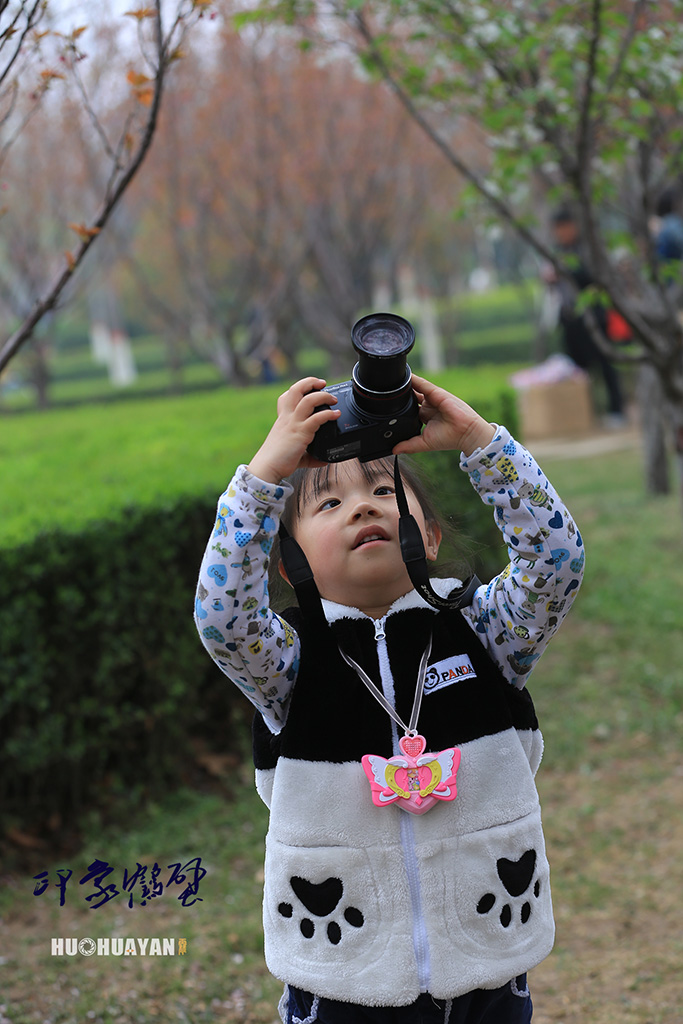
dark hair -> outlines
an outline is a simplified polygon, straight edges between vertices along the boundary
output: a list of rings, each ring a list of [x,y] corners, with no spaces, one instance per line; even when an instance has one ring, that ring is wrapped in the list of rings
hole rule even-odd
[[[578,219],[574,209],[568,204],[566,205],[562,205],[555,209],[551,216],[551,222],[553,225],[569,223],[577,223]]]
[[[661,218],[669,215],[677,210],[681,199],[681,190],[679,185],[671,185],[663,190],[656,201],[655,210],[655,215]]]
[[[296,521],[308,501],[327,490],[331,479],[335,482],[339,472],[339,463],[328,464],[324,466],[308,469],[298,469],[286,479],[294,488],[286,502],[281,521],[290,534],[294,533]],[[428,527],[437,527],[442,535],[442,548],[452,549],[453,526],[437,509],[429,493],[429,481],[417,466],[401,456],[400,466],[403,483],[416,497]],[[280,554],[278,537],[272,548],[269,571],[269,587],[273,603],[282,606],[286,603],[291,603],[291,589],[282,579],[279,573]],[[368,462],[359,464],[364,477],[369,483],[388,478],[393,481],[394,457],[386,457]],[[448,575],[458,575],[463,568],[462,563],[439,566],[440,571]],[[438,563],[430,563],[434,570]]]
[[[336,485],[340,463],[329,463],[324,466],[311,469],[298,469],[287,480],[295,488],[287,500],[281,520],[291,534],[296,520],[309,500],[314,499],[329,489],[331,479]],[[439,515],[433,506],[424,481],[413,466],[401,461],[401,475],[404,483],[414,494],[418,501],[428,525],[437,525],[443,529]],[[394,457],[386,457],[358,464],[365,480],[371,484],[388,477],[393,482],[394,468]]]

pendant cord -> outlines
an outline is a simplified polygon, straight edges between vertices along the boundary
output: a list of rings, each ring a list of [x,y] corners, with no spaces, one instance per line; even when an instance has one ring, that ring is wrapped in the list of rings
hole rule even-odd
[[[421,658],[412,710],[408,727],[389,702],[384,694],[370,678],[363,668],[359,665],[339,647],[339,652],[346,663],[355,670],[361,680],[378,702],[394,721],[398,725],[403,729],[405,734],[409,736],[417,736],[417,727],[425,683],[427,666],[432,646],[432,634]]]

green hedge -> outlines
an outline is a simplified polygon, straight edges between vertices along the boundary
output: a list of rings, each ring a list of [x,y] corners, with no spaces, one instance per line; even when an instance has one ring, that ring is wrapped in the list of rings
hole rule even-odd
[[[129,510],[116,520],[98,523],[75,536],[63,532],[37,537],[33,542],[0,552],[0,730],[3,740],[0,756],[0,803],[11,822],[38,823],[56,814],[65,825],[78,817],[84,810],[107,801],[108,793],[125,792],[137,798],[189,779],[190,737],[204,734],[218,747],[229,735],[233,692],[202,649],[192,620],[193,596],[199,564],[215,511],[215,500],[204,499],[144,510]]]
[[[192,604],[199,564],[213,521],[218,491],[212,484],[198,489],[198,496],[161,497],[140,507],[122,507],[71,530],[57,526],[0,550],[0,802],[7,825],[38,826],[55,817],[66,826],[91,808],[103,808],[113,796],[139,799],[192,780],[194,740],[221,752],[243,745],[250,706],[204,653],[192,620]],[[499,537],[491,518],[456,465],[455,453],[440,453],[424,458],[425,469],[437,475],[442,506],[456,513],[456,525],[475,540],[480,574],[490,574],[504,563]],[[477,403],[485,417],[517,426],[513,395],[506,389]]]

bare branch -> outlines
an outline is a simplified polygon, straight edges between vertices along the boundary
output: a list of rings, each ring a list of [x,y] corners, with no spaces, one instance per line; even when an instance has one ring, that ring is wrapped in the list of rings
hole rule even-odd
[[[635,0],[632,6],[627,30],[624,35],[613,67],[607,79],[605,89],[605,97],[596,107],[596,124],[601,124],[611,108],[611,94],[622,74],[625,62],[637,34],[640,21],[648,5],[648,0]]]
[[[591,253],[593,273],[603,286],[609,281],[613,285],[613,275],[611,265],[606,253],[598,223],[598,216],[594,206],[591,185],[592,168],[594,155],[595,137],[591,114],[597,68],[597,61],[602,31],[602,0],[592,0],[588,57],[577,126],[576,146],[577,158],[576,190],[581,215],[583,235]]]
[[[33,7],[26,14],[26,6],[23,2],[18,9],[14,18],[0,36],[0,49],[15,36],[16,26],[25,13],[26,21],[24,27],[19,36],[13,53],[0,73],[0,86],[2,86],[16,62],[23,47],[28,33],[36,27],[42,19],[45,12],[45,7],[42,0],[34,0]]]
[[[44,0],[34,0],[33,6],[28,10],[26,3],[21,3],[17,9],[12,20],[0,34],[0,51],[18,32],[17,26],[24,17],[24,25],[14,45],[14,51],[4,65],[0,73],[0,90],[2,90],[2,100],[7,102],[7,106],[0,119],[0,124],[5,124],[10,118],[15,109],[19,93],[19,87],[16,79],[7,80],[21,53],[28,33],[36,28],[42,19],[46,9]],[[39,102],[46,90],[46,86],[39,89],[39,94],[31,108],[4,144],[0,150],[0,169],[13,144],[32,118],[38,107]],[[0,11],[0,16],[6,8],[6,2]]]
[[[122,129],[116,150],[113,154],[112,159],[112,167],[110,176],[105,188],[104,193],[106,200],[110,197],[114,188],[114,184],[119,173],[123,170],[125,166],[122,162],[122,152],[128,147],[130,138],[129,129],[135,119],[135,115],[132,110],[128,115]]]
[[[0,169],[1,169],[7,157],[10,150],[39,109],[39,105],[36,101],[28,111],[0,149]],[[12,108],[14,105],[18,95],[18,87],[13,87]],[[10,116],[11,110],[7,114],[5,120]]]
[[[464,162],[422,114],[407,92],[393,74],[378,49],[375,39],[362,14],[358,12],[355,16],[355,23],[360,34],[368,47],[372,58],[387,83],[392,89],[409,114],[442,153],[448,161],[483,197],[543,258],[557,267],[557,259],[551,249],[522,222],[513,212],[510,206],[487,185],[485,181]]]
[[[32,334],[36,326],[45,315],[56,306],[64,290],[95,240],[107,223],[116,206],[140,168],[150,147],[156,129],[166,74],[169,62],[168,48],[164,44],[161,19],[161,0],[155,0],[156,33],[159,61],[152,99],[143,133],[126,169],[112,193],[106,196],[98,214],[78,248],[67,262],[66,267],[38,302],[33,310],[0,350],[0,371],[4,368]]]
[[[77,68],[75,60],[72,60],[70,68],[71,72],[83,104],[83,107],[96,133],[101,140],[104,151],[114,164],[117,170],[119,169],[118,156],[115,152],[104,130],[103,125],[92,106],[84,83],[81,75]]]
[[[590,195],[590,179],[594,140],[594,135],[591,120],[591,111],[597,65],[597,56],[600,44],[602,4],[601,0],[592,0],[590,41],[589,53],[577,127],[576,147],[577,151],[577,169],[580,189]]]
[[[19,91],[16,80],[9,84],[2,98],[7,104],[5,111],[0,116],[0,126],[10,119],[15,107]]]

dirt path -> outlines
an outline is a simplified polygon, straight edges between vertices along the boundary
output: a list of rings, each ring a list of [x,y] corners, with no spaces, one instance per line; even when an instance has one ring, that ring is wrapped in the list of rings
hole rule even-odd
[[[634,425],[627,428],[618,430],[599,430],[586,436],[574,438],[531,440],[526,445],[537,459],[561,459],[597,456],[630,449],[640,449],[640,437],[638,429]]]
[[[630,753],[593,774],[565,776],[541,771],[540,784],[551,866],[557,926],[556,950],[532,974],[531,984],[536,1006],[533,1024],[682,1024],[683,1015],[683,764],[675,754],[658,760],[643,737]]]

